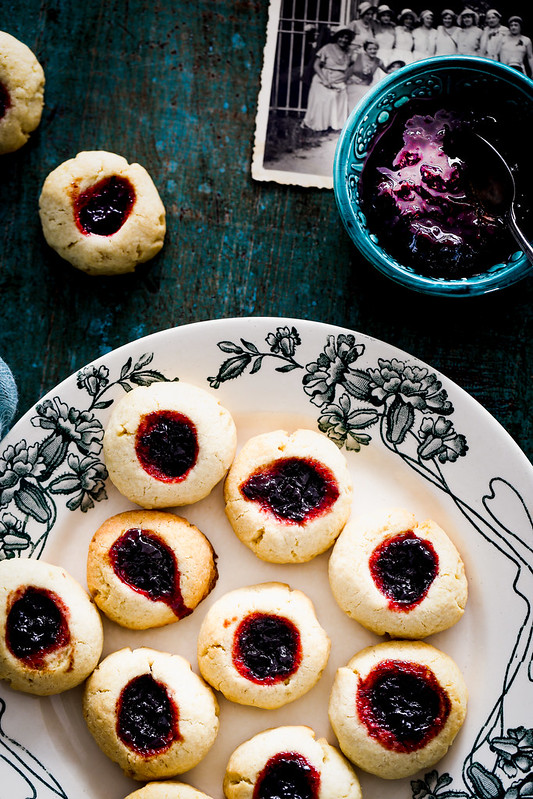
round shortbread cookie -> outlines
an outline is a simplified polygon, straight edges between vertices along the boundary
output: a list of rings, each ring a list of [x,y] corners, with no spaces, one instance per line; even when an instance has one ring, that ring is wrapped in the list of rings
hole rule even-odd
[[[432,766],[445,755],[466,718],[467,690],[460,670],[450,657],[428,644],[418,641],[390,641],[366,648],[354,656],[346,666],[338,669],[331,692],[329,706],[329,717],[341,749],[351,762],[362,769],[385,779],[403,778]]]
[[[24,145],[33,131],[38,127],[42,115],[45,78],[43,69],[33,52],[23,43],[6,32],[0,30],[0,154],[14,152]]]
[[[267,709],[276,708],[295,700],[310,690],[319,679],[327,663],[330,649],[330,640],[318,621],[311,600],[300,591],[281,583],[265,583],[234,590],[224,595],[211,606],[200,628],[198,639],[198,660],[201,673],[206,681],[233,702]]]
[[[62,163],[48,175],[43,185],[39,202],[39,211],[44,235],[47,242],[60,256],[77,268],[92,275],[114,275],[133,271],[137,265],[153,258],[162,248],[166,229],[165,210],[154,183],[145,168],[135,163],[129,164],[123,156],[104,151],[79,152],[75,157]]]
[[[0,562],[0,678],[8,681],[14,689],[42,696],[60,693],[81,683],[96,667],[103,648],[103,632],[101,620],[97,610],[82,586],[62,568],[41,561],[16,558]]]
[[[233,459],[236,446],[236,428],[230,413],[206,390],[182,382],[167,382],[137,388],[125,395],[115,406],[104,435],[104,456],[111,480],[124,496],[145,508],[165,508],[193,503],[204,498],[225,475]]]
[[[143,787],[129,794],[125,799],[212,799],[211,797],[187,784],[170,780],[166,780],[162,782],[150,782]]]
[[[308,561],[330,547],[345,525],[350,512],[352,496],[352,484],[345,458],[333,442],[321,433],[301,428],[291,434],[281,430],[256,436],[248,441],[237,456],[228,474],[225,484],[226,514],[238,538],[262,560],[278,563],[295,563]]]
[[[104,753],[121,767],[128,776],[138,780],[152,780],[175,776],[192,768],[203,759],[215,741],[219,726],[217,701],[211,689],[193,672],[189,663],[180,656],[145,648],[133,649],[122,649],[105,658],[87,681],[83,699],[83,711],[89,730]]]
[[[350,520],[335,543],[329,563],[329,580],[336,601],[345,613],[373,632],[403,638],[422,638],[449,628],[462,617],[467,599],[468,589],[463,562],[455,546],[443,530],[431,519],[418,524],[413,513],[401,509],[396,509]]]
[[[87,580],[89,591],[97,605],[107,617],[124,627],[132,629],[144,629],[166,625],[188,616],[213,588],[217,579],[215,557],[211,544],[198,528],[179,516],[161,511],[130,511],[118,514],[105,521],[95,533],[89,547],[87,566]]]
[[[351,766],[336,748],[332,746],[323,738],[316,740],[314,731],[305,726],[285,726],[267,730],[256,735],[239,746],[230,757],[224,777],[224,792],[226,799],[252,799],[258,797],[304,796],[317,799],[361,799],[361,791],[358,779]]]

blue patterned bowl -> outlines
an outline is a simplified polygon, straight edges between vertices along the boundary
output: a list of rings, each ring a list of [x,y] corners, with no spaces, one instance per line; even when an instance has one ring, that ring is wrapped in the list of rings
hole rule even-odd
[[[386,77],[367,93],[352,112],[340,135],[335,154],[333,180],[335,196],[340,215],[351,238],[363,255],[384,274],[401,284],[425,293],[450,296],[478,295],[511,285],[531,272],[531,267],[525,255],[520,251],[513,253],[506,262],[493,264],[481,274],[459,279],[449,279],[423,276],[410,267],[400,263],[382,248],[376,236],[370,232],[360,203],[359,180],[366,156],[375,138],[389,121],[392,115],[409,101],[424,99],[441,100],[445,109],[447,97],[460,96],[467,105],[470,97],[475,100],[478,108],[482,97],[482,108],[489,114],[494,96],[504,103],[506,119],[513,125],[528,125],[531,130],[533,115],[533,81],[512,68],[491,60],[475,56],[446,56],[428,58],[409,65]]]

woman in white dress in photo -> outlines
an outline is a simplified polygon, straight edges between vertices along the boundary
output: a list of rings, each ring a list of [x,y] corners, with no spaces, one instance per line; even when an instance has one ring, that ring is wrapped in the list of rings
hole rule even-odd
[[[306,113],[301,126],[314,131],[341,130],[348,117],[348,100],[346,84],[346,72],[351,62],[350,46],[355,34],[347,28],[341,28],[336,31],[331,41],[318,50],[313,63],[314,75],[311,83]]]
[[[414,49],[414,58],[419,59],[435,55],[437,38],[437,32],[434,26],[434,14],[432,10],[423,10],[420,14],[420,25],[413,31]]]
[[[444,9],[441,13],[441,20],[442,24],[438,26],[437,31],[436,46],[435,55],[455,55],[458,51],[458,41],[457,36],[459,29],[455,23],[456,19],[454,11],[450,9]]]
[[[503,39],[509,31],[507,27],[501,24],[502,15],[498,10],[493,8],[488,10],[485,15],[485,27],[482,32],[480,42],[480,55],[497,60],[498,55]]]
[[[478,25],[479,17],[475,11],[468,7],[463,9],[457,18],[459,29],[457,32],[457,53],[463,55],[479,55],[480,50],[481,30]]]

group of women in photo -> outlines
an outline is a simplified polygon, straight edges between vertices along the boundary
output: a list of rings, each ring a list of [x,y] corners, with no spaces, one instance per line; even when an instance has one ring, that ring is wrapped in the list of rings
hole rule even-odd
[[[500,12],[494,8],[487,11],[482,20],[477,12],[466,6],[459,14],[446,7],[438,16],[431,10],[424,10],[417,14],[411,9],[405,8],[396,14],[390,6],[384,4],[377,7],[366,1],[359,4],[357,18],[335,31],[328,42],[315,53],[313,66],[314,74],[310,87],[307,110],[301,126],[315,131],[340,130],[352,109],[371,86],[386,74],[414,61],[432,56],[477,55],[495,59],[528,75],[533,75],[533,51],[531,39],[522,33],[523,21],[520,16],[512,15],[504,21]]]

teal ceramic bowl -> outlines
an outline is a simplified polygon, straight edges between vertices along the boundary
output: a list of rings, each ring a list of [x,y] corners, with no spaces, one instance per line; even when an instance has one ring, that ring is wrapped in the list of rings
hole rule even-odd
[[[367,93],[352,112],[340,135],[335,154],[333,180],[335,196],[341,218],[352,240],[363,255],[381,272],[397,282],[420,292],[446,296],[469,296],[482,294],[510,286],[530,273],[533,268],[521,251],[513,252],[505,262],[491,264],[482,274],[458,279],[428,277],[399,262],[382,248],[378,239],[368,228],[367,221],[360,202],[360,176],[367,154],[375,139],[390,122],[392,115],[410,101],[428,99],[436,101],[445,109],[448,98],[466,108],[477,107],[489,115],[497,100],[498,108],[503,108],[506,120],[513,126],[526,126],[522,130],[533,129],[533,81],[516,70],[494,61],[476,56],[446,56],[428,58],[409,65],[386,77]]]

